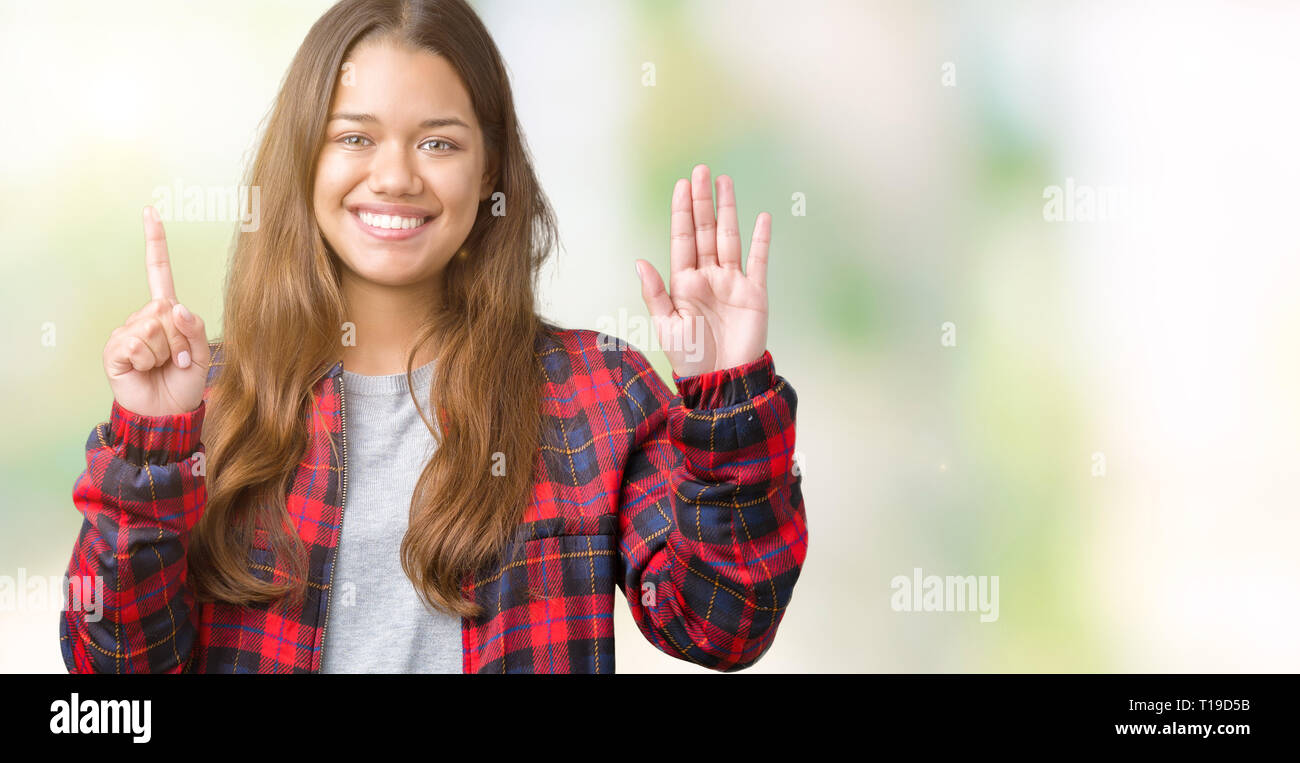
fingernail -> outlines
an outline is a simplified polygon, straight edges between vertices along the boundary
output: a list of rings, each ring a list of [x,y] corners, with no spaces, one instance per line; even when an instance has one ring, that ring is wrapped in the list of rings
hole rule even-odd
[[[189,351],[181,351],[177,357],[177,365],[181,368],[188,368],[191,363],[191,357]]]
[[[634,261],[634,268],[639,279],[641,278],[641,267],[639,261]]]
[[[173,310],[177,317],[188,322],[192,316],[182,303],[178,303],[174,306]]]

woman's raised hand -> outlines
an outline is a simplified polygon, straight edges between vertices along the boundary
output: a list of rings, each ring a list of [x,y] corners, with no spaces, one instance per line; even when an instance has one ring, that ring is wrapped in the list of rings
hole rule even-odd
[[[724,174],[717,179],[717,216],[716,220],[709,168],[703,164],[695,166],[690,181],[679,178],[673,192],[670,229],[670,295],[653,265],[640,259],[634,261],[641,280],[643,298],[655,323],[660,343],[677,375],[683,377],[733,367],[757,360],[766,351],[767,309],[766,270],[771,227],[771,214],[761,213],[756,220],[748,257],[747,273],[741,269],[741,247],[732,179]]]
[[[204,322],[177,301],[163,225],[154,207],[146,206],[143,213],[145,233],[146,267],[151,300],[111,333],[103,354],[104,367],[115,399],[120,406],[138,415],[151,416],[177,415],[197,409],[202,401],[210,358]]]

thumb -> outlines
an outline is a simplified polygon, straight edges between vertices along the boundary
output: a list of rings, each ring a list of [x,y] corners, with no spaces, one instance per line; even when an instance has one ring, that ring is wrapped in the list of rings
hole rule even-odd
[[[674,303],[668,294],[660,277],[653,265],[637,258],[634,263],[641,282],[643,299],[652,317],[662,320],[671,317],[675,311]]]
[[[183,333],[189,342],[192,363],[206,370],[210,361],[210,354],[204,322],[196,315],[192,313],[181,303],[177,303],[172,309],[174,322],[178,330]]]

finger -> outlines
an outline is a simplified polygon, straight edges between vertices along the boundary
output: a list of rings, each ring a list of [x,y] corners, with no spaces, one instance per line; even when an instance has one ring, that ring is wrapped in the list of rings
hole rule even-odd
[[[709,167],[703,164],[695,166],[692,174],[691,189],[695,236],[695,245],[697,256],[697,268],[717,265],[716,225]]]
[[[662,320],[671,317],[675,312],[675,307],[665,288],[662,280],[654,266],[643,260],[638,259],[634,263],[641,282],[643,298],[652,317]]]
[[[121,376],[136,369],[136,365],[132,358],[133,351],[138,346],[150,359],[153,355],[132,335],[121,335],[114,333],[105,347],[106,369],[111,377]]]
[[[134,335],[127,339],[131,347],[130,356],[134,370],[145,374],[160,364],[155,353],[146,341]]]
[[[173,312],[174,308],[173,302],[169,300],[152,300],[141,312],[142,319],[156,321],[162,326],[167,347],[167,354],[180,369],[189,367],[191,349],[188,337],[176,323]]]
[[[146,245],[146,267],[151,299],[165,299],[176,300],[169,254],[162,223],[155,209],[151,206],[146,206],[143,213]]]
[[[751,242],[746,269],[748,278],[761,287],[766,288],[768,256],[771,232],[771,215],[763,211],[757,218]]]
[[[108,350],[109,358],[108,369],[110,376],[117,377],[134,371],[147,372],[152,368],[154,359],[152,353],[144,342],[134,335],[128,335],[115,340],[112,349]]]
[[[737,210],[732,179],[724,174],[717,177],[717,257],[719,265],[724,267],[733,266],[738,270],[741,266],[741,245],[739,237]]]
[[[187,339],[192,363],[206,370],[210,362],[210,350],[207,339],[205,326],[201,318],[191,312],[182,304],[178,303],[172,309],[174,323]],[[187,366],[177,363],[183,367]]]
[[[163,326],[163,322],[156,318],[145,318],[133,333],[146,344],[153,356],[154,362],[149,368],[155,368],[161,366],[172,357],[167,331]]]
[[[147,338],[148,328],[142,324],[124,327],[122,331],[116,334],[111,338],[105,351],[108,360],[107,367],[111,376],[119,376],[132,371],[146,372],[151,370],[159,364],[158,359]]]
[[[175,306],[169,304],[168,309],[164,317],[159,318],[166,331],[166,336],[172,361],[181,369],[189,368],[192,362],[191,343],[187,334],[182,331],[176,320]]]
[[[672,274],[696,267],[695,233],[691,203],[690,180],[680,179],[675,183],[671,206],[670,239],[670,266]]]

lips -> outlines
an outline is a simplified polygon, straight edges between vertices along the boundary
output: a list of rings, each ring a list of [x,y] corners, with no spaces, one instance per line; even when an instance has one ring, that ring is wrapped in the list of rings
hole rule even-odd
[[[362,202],[345,205],[350,212],[367,212],[378,215],[385,215],[418,218],[433,216],[437,214],[434,210],[414,205],[379,202]]]

